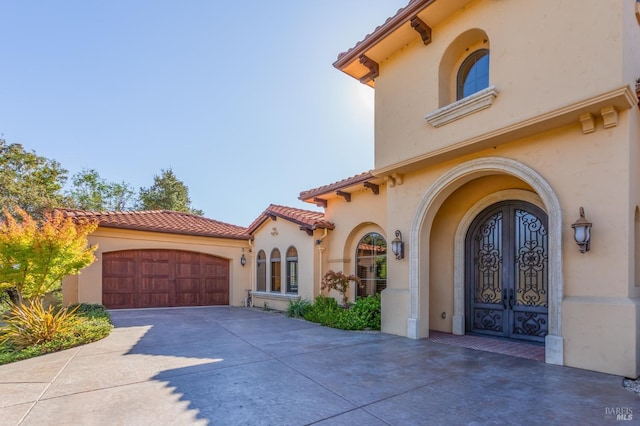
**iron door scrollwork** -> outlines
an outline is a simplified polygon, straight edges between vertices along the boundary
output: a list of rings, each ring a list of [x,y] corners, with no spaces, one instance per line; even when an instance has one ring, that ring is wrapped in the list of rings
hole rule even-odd
[[[466,241],[467,320],[466,325],[468,332],[486,334],[535,341],[543,341],[548,329],[548,253],[547,220],[546,214],[538,207],[523,202],[507,201],[491,206],[480,214],[469,229]]]

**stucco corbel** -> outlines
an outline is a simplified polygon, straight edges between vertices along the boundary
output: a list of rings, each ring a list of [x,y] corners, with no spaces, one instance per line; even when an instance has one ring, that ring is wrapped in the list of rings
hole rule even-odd
[[[579,119],[581,123],[583,132],[585,134],[593,133],[595,130],[595,122],[593,114],[592,114],[588,112],[580,115]]]
[[[601,114],[603,118],[604,122],[604,128],[611,128],[617,126],[618,122],[618,114],[614,106],[610,105],[601,109]]]

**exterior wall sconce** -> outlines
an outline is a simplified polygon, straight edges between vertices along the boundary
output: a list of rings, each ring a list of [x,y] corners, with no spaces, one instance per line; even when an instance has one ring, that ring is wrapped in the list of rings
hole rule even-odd
[[[571,226],[574,230],[574,238],[576,242],[580,248],[580,252],[583,253],[590,250],[590,231],[593,224],[586,220],[584,211],[583,207],[580,207],[580,218],[575,221]]]
[[[402,236],[400,231],[396,229],[395,234],[395,238],[392,242],[392,250],[397,260],[400,260],[404,258],[404,243],[402,240]]]
[[[246,263],[246,258],[244,254],[245,253],[243,253],[240,259],[241,266],[243,266],[244,267]]]

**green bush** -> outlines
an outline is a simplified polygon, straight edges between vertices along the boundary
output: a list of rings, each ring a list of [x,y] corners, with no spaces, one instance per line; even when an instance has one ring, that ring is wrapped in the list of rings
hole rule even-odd
[[[374,296],[368,296],[365,298],[360,298],[351,306],[350,313],[364,323],[364,328],[367,328],[376,330],[380,330],[381,326],[381,299],[379,293]]]
[[[76,309],[74,314],[77,318],[77,322],[74,326],[56,334],[52,339],[46,342],[35,344],[21,349],[6,339],[2,339],[4,327],[0,329],[0,348],[0,365],[70,348],[99,340],[109,335],[113,327],[111,323],[109,314],[102,305],[81,304],[72,306],[69,309]]]
[[[304,318],[309,321],[319,323],[325,326],[348,330],[362,330],[367,329],[380,330],[381,325],[380,304],[380,296],[379,294],[374,297],[360,298],[347,309],[341,308],[333,298],[325,297],[321,295],[315,298],[315,302],[304,315]]]
[[[299,318],[304,317],[305,313],[312,307],[311,302],[305,299],[301,299],[296,301],[290,300],[286,311],[286,315],[290,317]]]

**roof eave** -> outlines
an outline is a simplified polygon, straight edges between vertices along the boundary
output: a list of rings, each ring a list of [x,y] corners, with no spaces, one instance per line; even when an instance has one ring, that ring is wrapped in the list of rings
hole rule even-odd
[[[374,46],[387,37],[407,22],[410,18],[414,16],[423,9],[437,0],[415,0],[402,9],[394,16],[389,19],[361,42],[348,51],[341,54],[333,64],[334,67],[342,71],[348,65],[357,60]]]
[[[175,230],[157,229],[132,225],[118,225],[107,223],[99,223],[98,228],[123,229],[144,232],[149,232],[190,236],[199,236],[203,237],[242,240],[249,240],[250,236],[248,233],[245,235],[223,234],[200,232],[195,231],[183,232]]]

